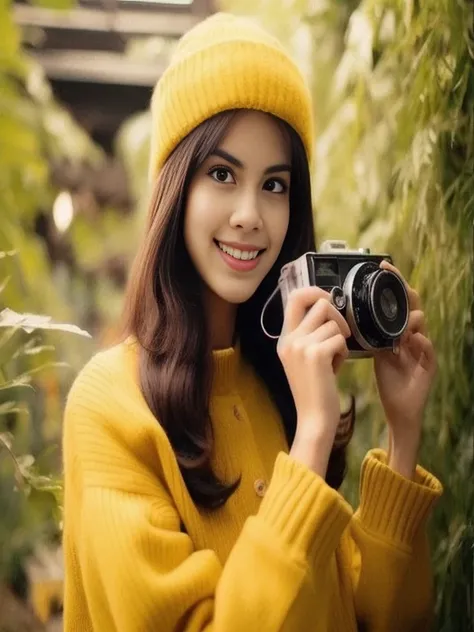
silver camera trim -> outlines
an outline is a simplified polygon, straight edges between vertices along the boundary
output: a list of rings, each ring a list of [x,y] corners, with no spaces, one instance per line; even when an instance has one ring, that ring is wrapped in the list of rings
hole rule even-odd
[[[346,317],[352,333],[358,344],[367,352],[371,352],[379,350],[379,347],[374,347],[367,342],[361,333],[359,329],[354,316],[353,301],[353,292],[352,292],[355,276],[362,266],[366,265],[366,262],[362,262],[352,267],[347,275],[343,285],[343,289],[347,302]]]
[[[317,253],[309,251],[295,260],[284,265],[281,270],[278,285],[279,286],[282,299],[283,307],[285,309],[289,294],[295,289],[310,286],[309,271],[307,261],[307,255],[316,255]]]
[[[349,249],[347,242],[343,240],[339,240],[329,239],[322,242],[321,246],[317,254],[337,254],[342,253],[346,254],[362,255],[360,254],[370,255],[370,249],[365,247],[360,248],[356,249]]]

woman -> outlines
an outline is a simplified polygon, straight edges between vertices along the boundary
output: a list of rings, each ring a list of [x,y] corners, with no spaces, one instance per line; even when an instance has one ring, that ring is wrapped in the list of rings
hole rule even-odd
[[[432,614],[432,591],[425,523],[441,491],[440,482],[416,464],[423,410],[435,369],[434,352],[423,330],[423,316],[416,293],[408,287],[411,304],[409,331],[403,338],[399,355],[379,354],[375,361],[376,375],[390,433],[390,451],[371,450],[361,466],[361,505],[355,514],[337,491],[344,476],[346,447],[354,422],[353,413],[341,417],[335,376],[347,356],[348,325],[331,304],[327,293],[315,287],[293,292],[285,309],[283,331],[277,346],[262,333],[259,322],[262,305],[275,286],[281,265],[314,248],[309,169],[312,135],[310,96],[299,71],[272,37],[244,20],[220,13],[202,22],[184,37],[154,93],[150,175],[154,189],[145,233],[129,282],[125,306],[126,337],[122,343],[97,355],[83,370],[71,390],[66,409],[64,433],[65,485],[64,547],[66,568],[65,625],[66,632],[224,631],[400,631],[428,629]]]

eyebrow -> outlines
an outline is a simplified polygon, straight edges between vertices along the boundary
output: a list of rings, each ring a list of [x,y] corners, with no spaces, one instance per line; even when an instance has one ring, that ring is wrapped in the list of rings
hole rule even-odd
[[[241,161],[227,152],[221,149],[217,148],[210,154],[212,155],[220,157],[237,167],[242,169],[246,167]],[[266,175],[270,174],[284,171],[291,172],[291,165],[286,163],[272,165],[266,168],[264,174]]]

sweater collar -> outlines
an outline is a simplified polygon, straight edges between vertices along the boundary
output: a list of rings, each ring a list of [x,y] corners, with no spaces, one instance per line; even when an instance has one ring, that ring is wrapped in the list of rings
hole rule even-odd
[[[213,351],[213,393],[217,395],[221,395],[235,391],[237,387],[237,379],[241,362],[241,357],[240,344],[238,343],[233,347]]]

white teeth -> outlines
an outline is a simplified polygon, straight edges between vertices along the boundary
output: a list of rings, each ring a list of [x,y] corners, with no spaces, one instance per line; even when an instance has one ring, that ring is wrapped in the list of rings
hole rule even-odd
[[[240,260],[251,260],[256,258],[259,254],[259,250],[251,251],[242,251],[238,249],[232,248],[223,244],[220,242],[218,242],[218,245],[221,250],[233,257]]]

